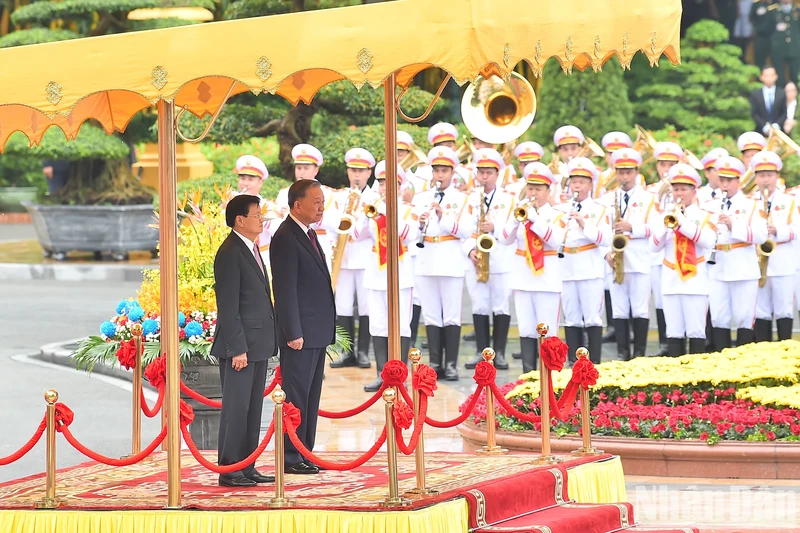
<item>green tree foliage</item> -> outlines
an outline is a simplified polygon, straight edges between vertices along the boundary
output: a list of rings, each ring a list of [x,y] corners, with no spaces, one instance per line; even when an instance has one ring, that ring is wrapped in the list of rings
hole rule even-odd
[[[757,86],[758,67],[743,64],[741,49],[728,43],[728,31],[722,24],[711,20],[701,20],[689,28],[681,45],[682,63],[676,66],[667,61],[662,61],[658,69],[637,68],[648,61],[642,57],[637,57],[629,75],[631,81],[635,120],[647,129],[660,129],[666,123],[673,124],[676,129],[694,131],[708,135],[717,134],[736,137],[742,132],[754,128],[749,113],[748,93]]]
[[[533,139],[546,147],[551,146],[553,133],[557,128],[566,124],[571,124],[581,129],[584,134],[599,142],[600,138],[609,131],[618,130],[626,131],[631,127],[633,112],[623,77],[623,72],[615,57],[606,63],[601,72],[595,72],[590,69],[584,72],[576,71],[565,76],[558,61],[552,59],[545,65],[538,100],[539,105],[533,131]]]
[[[48,28],[31,28],[33,29],[21,30],[12,32],[0,38],[0,48],[26,45],[60,41],[74,39],[81,37],[81,35],[71,30],[52,30]]]

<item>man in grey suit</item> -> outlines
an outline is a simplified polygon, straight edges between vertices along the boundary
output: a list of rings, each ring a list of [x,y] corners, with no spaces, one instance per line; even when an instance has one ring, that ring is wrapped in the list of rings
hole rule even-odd
[[[217,252],[214,264],[215,287],[218,316],[211,354],[219,359],[220,376],[222,387],[222,405],[218,446],[218,465],[230,465],[246,459],[259,445],[263,399],[269,358],[277,354],[277,332],[270,290],[270,286],[257,243],[263,225],[259,197],[242,194],[232,199],[226,206],[226,223],[232,230]],[[260,474],[253,463],[237,471],[219,476],[220,486],[249,487],[274,481],[274,477]]]

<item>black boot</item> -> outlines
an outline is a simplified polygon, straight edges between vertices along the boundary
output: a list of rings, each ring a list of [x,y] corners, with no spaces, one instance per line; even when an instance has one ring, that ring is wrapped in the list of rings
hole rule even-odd
[[[706,339],[698,338],[689,338],[689,354],[704,353],[706,345]]]
[[[779,341],[792,339],[793,318],[782,318],[776,320],[777,335]]]
[[[512,354],[512,358],[518,360],[523,358],[522,353],[523,352],[515,352],[513,353]]]
[[[645,356],[646,352],[649,328],[649,318],[632,318],[633,330],[633,357],[641,357]]]
[[[336,320],[336,325],[340,327],[346,331],[351,341],[351,348],[338,359],[330,364],[331,368],[353,367],[359,365],[354,351],[355,347],[355,324],[354,317],[350,316],[339,316]]]
[[[629,320],[625,319],[614,319],[614,327],[616,334],[617,349],[620,360],[627,361],[631,359],[630,346],[630,338],[629,334],[630,324]]]
[[[520,340],[522,355],[523,373],[527,373],[537,369],[539,356],[538,351],[538,339],[533,338],[521,337]]]
[[[502,314],[493,316],[493,346],[496,356],[494,362],[494,366],[500,370],[507,370],[509,365],[505,357],[505,351],[508,339],[508,334],[510,327],[511,316]]]
[[[583,329],[579,327],[565,327],[565,341],[568,346],[568,359],[570,363],[574,363],[576,360],[576,350],[583,345]]]
[[[376,337],[378,336],[372,338],[375,357],[376,362],[377,376],[375,380],[364,387],[364,392],[375,392],[379,390],[383,383],[381,372],[388,359],[388,337]]]
[[[417,337],[421,314],[421,306],[417,305],[413,305],[412,310],[412,316],[410,325],[411,333],[411,347],[417,347]]]
[[[461,326],[452,325],[444,327],[445,363],[445,381],[458,381],[458,363],[459,347],[461,339]]]
[[[604,302],[606,317],[606,322],[607,326],[605,335],[602,338],[602,343],[612,343],[617,342],[617,339],[615,331],[616,324],[613,318],[610,291],[606,290],[604,293]]]
[[[754,338],[754,332],[752,329],[740,328],[737,331],[736,346],[742,346],[753,342]]]
[[[476,355],[474,359],[465,363],[465,368],[470,369],[474,369],[479,362],[483,361],[482,352],[484,349],[490,346],[490,317],[487,315],[480,315],[474,314],[473,318],[476,347]]]
[[[474,331],[468,333],[463,336],[463,340],[466,342],[476,341],[477,335],[475,330],[472,330]]]
[[[590,359],[593,363],[598,364],[601,362],[602,353],[603,335],[602,330],[603,330],[602,326],[595,326],[586,328],[588,339],[588,347],[590,355]]]
[[[401,337],[400,349],[401,351],[401,361],[407,365],[409,360],[408,357],[408,353],[411,347],[411,341],[410,337]]]
[[[686,354],[685,343],[685,338],[668,338],[668,355],[672,357],[677,357]]]
[[[727,328],[717,328],[713,328],[714,344],[716,350],[719,351],[731,347],[731,330]]]
[[[715,351],[719,351],[719,349],[715,347],[714,342],[713,328],[711,318],[710,311],[711,310],[707,311],[705,332],[706,338],[705,349],[710,353]]]
[[[428,343],[429,357],[429,365],[437,374],[440,380],[444,375],[444,368],[442,356],[443,355],[442,351],[444,339],[443,328],[435,326],[426,326],[426,331]]]
[[[756,319],[754,325],[754,334],[755,342],[770,342],[773,340],[772,333],[772,321],[764,319]]]
[[[357,355],[357,360],[359,368],[370,368],[371,366],[369,355],[370,341],[371,337],[369,331],[369,316],[359,316],[358,342]]]
[[[665,317],[663,309],[656,309],[657,325],[658,329],[659,343],[659,352],[656,354],[659,356],[663,356],[668,355],[667,341],[666,330],[666,324]]]

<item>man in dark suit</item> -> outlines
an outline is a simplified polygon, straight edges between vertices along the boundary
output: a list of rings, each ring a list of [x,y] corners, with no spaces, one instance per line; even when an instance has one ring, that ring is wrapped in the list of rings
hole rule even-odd
[[[298,180],[288,190],[289,215],[273,236],[270,249],[270,259],[273,276],[280,348],[280,364],[286,400],[300,409],[302,417],[296,434],[307,449],[312,450],[314,446],[327,345],[334,343],[336,310],[330,275],[316,233],[309,226],[321,221],[324,211],[324,197],[320,184],[315,180]],[[304,459],[286,435],[285,441],[285,472],[293,474],[317,474],[319,467]]]
[[[776,70],[770,66],[763,69],[760,78],[763,84],[760,88],[754,90],[750,95],[751,115],[755,123],[755,131],[767,136],[773,123],[780,128],[786,120],[787,104],[784,90],[776,86],[778,76]]]
[[[235,197],[226,206],[226,224],[233,229],[217,251],[214,264],[215,287],[218,316],[211,354],[219,359],[222,390],[222,404],[218,448],[218,464],[223,465],[233,464],[246,459],[259,445],[263,399],[269,358],[277,354],[277,330],[268,279],[256,241],[262,230],[262,217],[259,197],[244,194]],[[240,470],[219,477],[220,486],[246,487],[274,481],[274,477],[260,474],[251,463]]]

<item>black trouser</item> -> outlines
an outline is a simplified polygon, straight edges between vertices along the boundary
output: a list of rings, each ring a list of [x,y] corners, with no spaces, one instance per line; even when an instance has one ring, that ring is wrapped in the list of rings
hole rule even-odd
[[[250,362],[239,372],[231,367],[231,359],[220,359],[219,371],[222,388],[222,406],[220,420],[218,443],[218,465],[230,465],[246,459],[259,446],[263,400],[268,364],[266,360]],[[253,473],[255,462],[242,469],[225,475],[227,477],[232,478]]]
[[[280,360],[282,380],[282,387],[286,395],[286,403],[290,402],[301,411],[301,422],[296,431],[298,438],[308,450],[313,450],[315,440],[322,385],[326,348],[306,348],[296,351],[285,345],[280,347]],[[291,442],[287,434],[284,438],[284,449],[285,465],[291,465],[304,461],[303,457]]]

